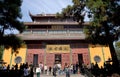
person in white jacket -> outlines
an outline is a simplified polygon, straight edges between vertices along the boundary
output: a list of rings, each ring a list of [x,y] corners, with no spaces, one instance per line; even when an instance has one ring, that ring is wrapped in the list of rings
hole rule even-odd
[[[36,71],[37,77],[40,77],[41,69],[38,65],[36,68]]]

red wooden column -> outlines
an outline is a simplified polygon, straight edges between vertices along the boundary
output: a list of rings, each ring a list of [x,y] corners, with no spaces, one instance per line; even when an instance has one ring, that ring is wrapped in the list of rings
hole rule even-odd
[[[78,54],[74,53],[72,55],[72,63],[75,64],[76,64],[77,61],[78,63]]]
[[[28,53],[26,56],[26,62],[28,62],[28,64],[34,63],[33,62],[33,54],[32,53]]]
[[[54,63],[54,58],[55,60],[54,55],[53,53],[47,53],[46,56],[46,65],[49,67],[53,67]]]
[[[65,63],[70,64],[70,53],[63,53],[62,56],[62,68],[64,68]]]
[[[38,65],[40,62],[44,63],[44,53],[39,53],[38,56]]]

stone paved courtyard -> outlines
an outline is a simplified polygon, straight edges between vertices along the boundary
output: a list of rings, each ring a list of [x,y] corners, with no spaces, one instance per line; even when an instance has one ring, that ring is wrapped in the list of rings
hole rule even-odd
[[[87,77],[87,76],[79,74],[71,74],[70,77]],[[41,74],[40,77],[53,77],[55,76],[51,75]],[[64,75],[58,75],[55,77],[67,77]],[[35,73],[34,77],[37,77]]]

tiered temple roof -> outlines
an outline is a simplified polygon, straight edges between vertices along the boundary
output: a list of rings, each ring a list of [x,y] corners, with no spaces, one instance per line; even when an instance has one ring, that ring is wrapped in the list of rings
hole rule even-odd
[[[72,17],[63,19],[57,18],[55,14],[40,14],[34,15],[30,14],[30,16],[33,21],[34,22],[24,22],[24,25],[27,26],[27,30],[22,33],[23,34],[18,34],[18,36],[22,38],[24,40],[84,40],[85,38],[85,36],[82,29],[83,27],[83,25],[88,25],[89,23],[87,22],[82,25],[81,25],[77,22],[73,21],[73,19],[71,18]],[[53,28],[51,27],[55,26],[58,28]],[[50,26],[50,28],[47,27]],[[60,27],[57,26],[62,26]],[[69,27],[70,26],[72,27]]]

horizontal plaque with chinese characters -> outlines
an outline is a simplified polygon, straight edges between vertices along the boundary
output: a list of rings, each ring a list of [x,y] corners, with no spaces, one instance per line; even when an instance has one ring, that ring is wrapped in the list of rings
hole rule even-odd
[[[46,48],[46,52],[49,53],[69,53],[70,51],[70,45],[47,45]]]

